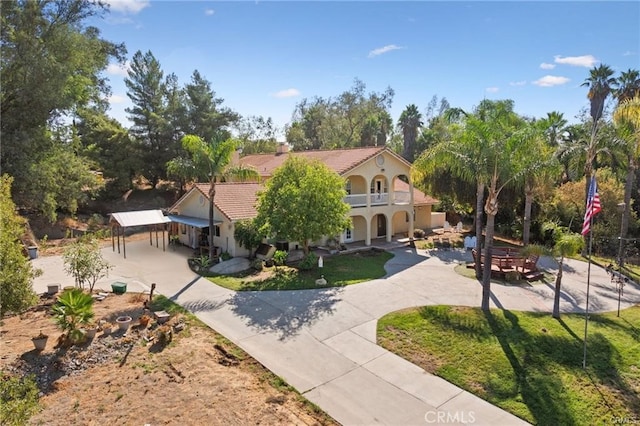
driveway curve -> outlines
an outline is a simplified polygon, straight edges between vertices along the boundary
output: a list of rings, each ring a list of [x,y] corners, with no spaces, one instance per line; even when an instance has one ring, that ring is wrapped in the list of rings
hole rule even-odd
[[[417,425],[447,423],[473,423],[479,425],[518,425],[526,422],[390,353],[376,344],[376,326],[378,318],[395,310],[417,306],[440,304],[479,306],[481,298],[481,285],[475,280],[460,276],[453,270],[458,264],[471,260],[470,253],[457,250],[426,251],[403,247],[390,250],[396,255],[384,265],[388,275],[380,279],[346,287],[291,291],[236,292],[217,286],[191,272],[185,260],[190,250],[164,251],[143,241],[127,244],[127,260],[110,247],[103,249],[103,254],[114,267],[109,277],[96,285],[109,291],[113,281],[127,282],[127,291],[147,291],[155,282],[157,291],[187,308],[208,325],[232,341],[341,423],[347,425]],[[539,283],[525,286],[492,285],[491,303],[494,307],[515,310],[551,312],[553,301],[553,285]],[[568,260],[565,268],[561,306],[562,312],[584,312],[588,263]],[[591,312],[613,311],[617,309],[618,293],[604,269],[592,265],[589,296]],[[73,281],[63,270],[61,256],[51,256],[32,260],[45,273],[33,282],[36,292],[45,292],[48,284],[59,283],[65,286]],[[640,302],[640,287],[635,283],[628,283],[620,304],[624,308]],[[550,259],[543,259],[544,267],[553,272],[554,264]]]

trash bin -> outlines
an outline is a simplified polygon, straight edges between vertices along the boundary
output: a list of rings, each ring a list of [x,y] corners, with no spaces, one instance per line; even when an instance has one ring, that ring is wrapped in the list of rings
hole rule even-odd
[[[122,282],[114,282],[112,285],[112,290],[114,294],[122,294],[126,293],[127,285],[126,283]]]
[[[29,246],[28,249],[29,258],[32,259],[36,259],[38,255],[37,251],[39,247],[35,246]]]

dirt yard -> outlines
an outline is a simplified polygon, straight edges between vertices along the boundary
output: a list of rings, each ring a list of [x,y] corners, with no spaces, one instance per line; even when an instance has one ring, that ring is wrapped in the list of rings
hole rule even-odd
[[[54,324],[49,310],[56,297],[42,297],[39,305],[22,315],[4,319],[0,333],[0,370],[15,374],[36,374],[42,410],[30,419],[31,424],[54,425],[165,425],[244,424],[279,425],[284,424],[307,425],[331,425],[335,422],[284,384],[261,365],[214,331],[203,325],[195,318],[178,313],[173,315],[168,324],[185,326],[182,331],[174,331],[170,344],[159,344],[157,330],[159,325],[152,322],[144,328],[137,321],[144,312],[144,301],[149,296],[132,294],[118,295],[110,293],[105,299],[94,303],[95,320],[108,320],[115,324],[115,318],[122,315],[132,316],[133,320],[128,331],[116,331],[106,337],[100,332],[91,340],[81,345],[66,349],[54,347],[61,333]],[[36,352],[30,339],[40,331],[50,336],[43,352]]]

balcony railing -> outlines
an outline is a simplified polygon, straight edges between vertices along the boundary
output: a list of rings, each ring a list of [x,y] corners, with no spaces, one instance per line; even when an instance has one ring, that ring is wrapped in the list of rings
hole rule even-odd
[[[370,205],[372,206],[388,204],[390,193],[375,193],[373,194],[352,194],[345,197],[344,201],[352,207],[363,207],[367,205],[367,196],[370,196]],[[395,191],[393,194],[392,204],[403,205],[409,204],[411,199],[410,192],[408,191]]]

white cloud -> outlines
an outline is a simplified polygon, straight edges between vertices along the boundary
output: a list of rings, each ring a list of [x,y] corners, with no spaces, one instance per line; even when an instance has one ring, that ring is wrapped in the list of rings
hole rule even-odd
[[[301,94],[299,90],[294,88],[290,88],[288,89],[282,90],[272,94],[271,96],[275,97],[276,98],[287,98],[299,96]]]
[[[211,16],[215,14],[215,10],[213,9],[206,9],[204,13],[206,14],[204,15]]]
[[[380,48],[377,48],[369,52],[368,57],[371,58],[395,50],[404,49],[404,47],[401,47],[394,44],[390,44],[392,45],[387,45]]]
[[[543,69],[553,69],[557,66],[555,64],[547,63],[544,62],[540,64],[540,68]]]
[[[489,87],[484,90],[488,93],[497,93],[499,90],[499,88],[497,87]]]
[[[110,6],[110,10],[122,13],[129,14],[136,14],[151,4],[149,0],[106,0],[106,3]]]
[[[635,56],[636,54],[636,52],[630,51],[625,51],[623,54],[623,56]]]
[[[522,80],[524,81],[510,82],[509,85],[512,86],[523,86],[527,84],[526,80]]]
[[[124,64],[114,63],[110,63],[107,67],[106,72],[110,75],[114,75],[126,77],[128,76],[128,71],[130,68],[130,62],[128,61]]]
[[[121,104],[125,102],[126,102],[127,98],[121,95],[114,94],[110,96],[109,95],[108,101],[109,99],[109,103],[114,104]]]
[[[547,75],[533,82],[536,85],[542,87],[549,87],[566,84],[571,80],[567,77]]]
[[[573,66],[580,66],[590,68],[599,62],[601,62],[591,55],[576,56],[570,57],[563,57],[560,55],[556,55],[554,58],[554,62],[560,64],[565,64]]]

